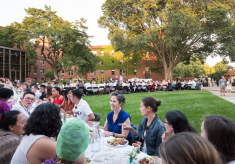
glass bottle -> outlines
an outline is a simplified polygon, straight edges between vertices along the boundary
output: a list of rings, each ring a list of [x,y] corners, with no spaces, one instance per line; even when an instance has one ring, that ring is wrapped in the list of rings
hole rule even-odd
[[[91,151],[94,152],[99,152],[101,149],[101,139],[99,131],[99,126],[100,122],[94,121],[93,124],[93,130],[91,138],[90,147]]]

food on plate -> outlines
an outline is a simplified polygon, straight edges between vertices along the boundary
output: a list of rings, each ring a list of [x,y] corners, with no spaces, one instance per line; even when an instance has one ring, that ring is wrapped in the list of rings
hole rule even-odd
[[[126,141],[120,141],[119,143],[120,145],[124,145],[128,142]]]
[[[151,158],[144,158],[139,160],[139,164],[154,164],[154,162],[153,157],[149,157]]]
[[[12,101],[7,101],[7,103],[12,103]]]
[[[108,144],[113,146],[124,145],[126,144],[128,142],[123,138],[117,138],[107,141]],[[124,144],[123,143],[122,141],[123,141],[127,142]],[[122,142],[122,144],[119,143]]]
[[[92,161],[87,157],[86,158],[86,163],[84,164],[88,164]]]

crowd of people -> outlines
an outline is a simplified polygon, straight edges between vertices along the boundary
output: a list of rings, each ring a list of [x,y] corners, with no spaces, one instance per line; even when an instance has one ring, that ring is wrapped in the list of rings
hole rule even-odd
[[[63,96],[61,93],[61,88],[50,84],[43,84],[38,87],[39,84],[29,84],[27,83],[12,85],[6,81],[0,89],[0,163],[5,164],[39,164],[43,163],[48,164],[55,162],[80,164],[84,164],[86,160],[84,153],[88,146],[91,134],[88,128],[96,118],[88,103],[82,99],[84,93],[79,89],[67,86]],[[207,115],[201,125],[201,134],[200,136],[190,124],[186,116],[180,111],[176,110],[168,111],[165,115],[165,120],[160,120],[158,116],[159,107],[162,102],[152,97],[146,97],[141,100],[139,112],[143,116],[139,124],[136,129],[132,123],[131,115],[125,110],[124,106],[126,99],[122,92],[115,91],[110,94],[110,106],[111,112],[107,114],[106,120],[102,128],[105,132],[106,137],[111,136],[128,140],[130,145],[135,142],[142,142],[140,150],[150,156],[160,156],[163,164],[186,164],[190,163],[201,164],[230,164],[235,163],[235,124],[227,117],[215,115]],[[79,118],[62,123],[61,114],[65,112],[72,115],[79,112]],[[8,102],[15,94],[20,96],[18,101]]]

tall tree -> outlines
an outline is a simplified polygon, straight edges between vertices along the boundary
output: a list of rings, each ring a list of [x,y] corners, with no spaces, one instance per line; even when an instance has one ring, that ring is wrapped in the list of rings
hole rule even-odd
[[[214,66],[215,73],[216,72],[224,70],[227,70],[228,64],[228,62],[226,61],[219,61],[221,62],[217,62]]]
[[[27,50],[27,56],[34,61],[37,59],[46,61],[51,67],[54,72],[56,76],[61,69],[70,70],[74,66],[76,72],[82,74],[92,71],[94,71],[96,63],[100,60],[89,51],[92,51],[88,48],[90,41],[88,40],[92,37],[86,34],[87,27],[84,25],[86,22],[83,18],[78,21],[73,22],[69,22],[56,15],[56,11],[51,11],[51,6],[45,6],[45,10],[42,9],[32,8],[25,9],[27,15],[22,21],[22,23],[15,22],[5,29],[5,31],[9,29],[14,32],[9,32],[11,37],[19,39],[13,39],[19,48]],[[38,45],[40,45],[41,55],[37,56],[35,50]]]
[[[100,27],[107,28],[109,29],[109,34],[108,36],[112,44],[116,47],[116,51],[121,51],[126,55],[133,53],[137,50],[143,50],[154,56],[163,63],[165,74],[165,80],[172,79],[172,72],[174,67],[179,63],[194,54],[204,58],[210,54],[217,54],[230,57],[235,59],[234,50],[235,45],[234,40],[234,8],[235,2],[232,0],[154,0],[106,0],[102,7],[103,14],[98,21]]]

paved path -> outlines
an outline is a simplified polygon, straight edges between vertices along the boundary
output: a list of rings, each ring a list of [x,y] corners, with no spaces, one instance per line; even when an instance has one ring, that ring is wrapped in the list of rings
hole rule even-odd
[[[220,89],[221,88],[216,86],[214,87],[203,87],[203,90],[207,90],[214,94],[215,95],[219,96],[220,97],[235,104],[235,90],[232,90],[231,93],[231,97],[228,97],[227,94],[227,90],[225,93],[226,96],[223,96],[221,97]]]

